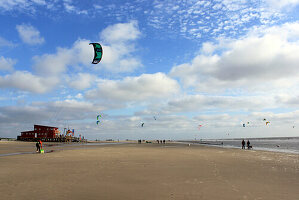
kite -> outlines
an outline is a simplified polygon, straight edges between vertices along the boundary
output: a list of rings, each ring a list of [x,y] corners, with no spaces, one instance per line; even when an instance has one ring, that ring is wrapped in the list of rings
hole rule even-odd
[[[141,125],[143,128],[144,124],[144,123],[142,123]]]
[[[97,122],[96,120],[97,125],[98,125],[100,121],[99,118],[99,117],[103,117],[101,115],[97,115]]]
[[[243,122],[243,127],[245,127],[245,124]]]
[[[202,125],[199,125],[198,127],[199,131],[201,126],[202,128]]]
[[[267,121],[266,124],[267,125],[271,122]]]
[[[94,49],[94,57],[92,63],[93,64],[97,64],[101,61],[103,53],[103,51],[102,46],[98,43],[91,43],[88,45],[93,45]]]
[[[263,120],[264,121],[266,121],[265,117]]]

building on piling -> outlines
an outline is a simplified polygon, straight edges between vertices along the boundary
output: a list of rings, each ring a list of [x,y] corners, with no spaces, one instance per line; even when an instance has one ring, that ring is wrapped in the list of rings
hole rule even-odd
[[[59,134],[61,133],[57,127],[48,126],[40,125],[34,125],[34,130],[30,131],[23,131],[20,136],[17,136],[17,140],[26,141],[39,141],[39,140],[47,142],[87,142],[87,140],[83,138],[82,140],[81,138],[81,134],[80,137],[75,137],[74,134],[74,128],[72,131],[68,129],[69,130],[64,129],[64,134]]]
[[[61,137],[59,129],[56,127],[47,126],[39,125],[34,125],[34,130],[30,131],[25,131],[21,132],[21,135],[17,138],[18,140],[27,141],[35,141],[39,140],[46,141],[59,141],[59,140]]]

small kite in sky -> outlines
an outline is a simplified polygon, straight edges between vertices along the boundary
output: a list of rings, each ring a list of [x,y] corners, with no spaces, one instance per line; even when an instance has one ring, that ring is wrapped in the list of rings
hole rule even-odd
[[[199,129],[203,126],[202,125],[198,125],[198,129],[201,130]]]
[[[101,116],[102,115],[97,115],[97,123],[96,121],[97,125],[98,125],[100,121],[99,119]]]
[[[144,124],[144,123],[142,123],[141,125],[143,128]]]
[[[267,121],[266,124],[267,125],[271,122]]]
[[[93,64],[97,64],[101,61],[103,53],[103,51],[102,46],[98,43],[91,43],[88,45],[93,45],[94,49],[94,57],[92,63]]]
[[[245,127],[245,124],[243,122],[243,127]]]

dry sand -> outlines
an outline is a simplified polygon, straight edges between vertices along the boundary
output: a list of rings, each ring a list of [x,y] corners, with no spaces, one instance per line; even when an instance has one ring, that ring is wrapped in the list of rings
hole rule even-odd
[[[30,154],[7,156],[0,157],[0,199],[6,200],[15,199],[29,200],[38,199],[42,200],[51,199],[80,199],[84,200],[95,199],[141,200],[166,199],[213,199],[225,200],[244,199],[299,200],[299,155],[269,152],[245,150],[217,148],[173,143],[174,144],[130,144],[76,147],[63,147],[47,146],[46,150],[56,150],[52,153],[40,154]],[[22,152],[34,151],[34,143],[14,142],[0,142],[0,154],[24,151]]]

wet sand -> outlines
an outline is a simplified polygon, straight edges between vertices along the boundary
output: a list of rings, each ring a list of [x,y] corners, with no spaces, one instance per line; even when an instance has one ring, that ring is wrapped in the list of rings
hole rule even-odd
[[[111,144],[100,146],[69,147],[65,146],[61,147],[49,146],[44,148],[55,152],[43,154],[30,154],[7,156],[0,157],[0,189],[1,199],[93,199],[144,199],[148,200],[159,199],[223,199],[227,200],[242,199],[272,199],[297,200],[299,196],[299,154],[291,154],[235,149],[226,149],[210,147],[171,143],[173,144]],[[35,150],[34,143],[12,142],[0,142],[0,154],[16,152],[21,150],[25,152]]]

